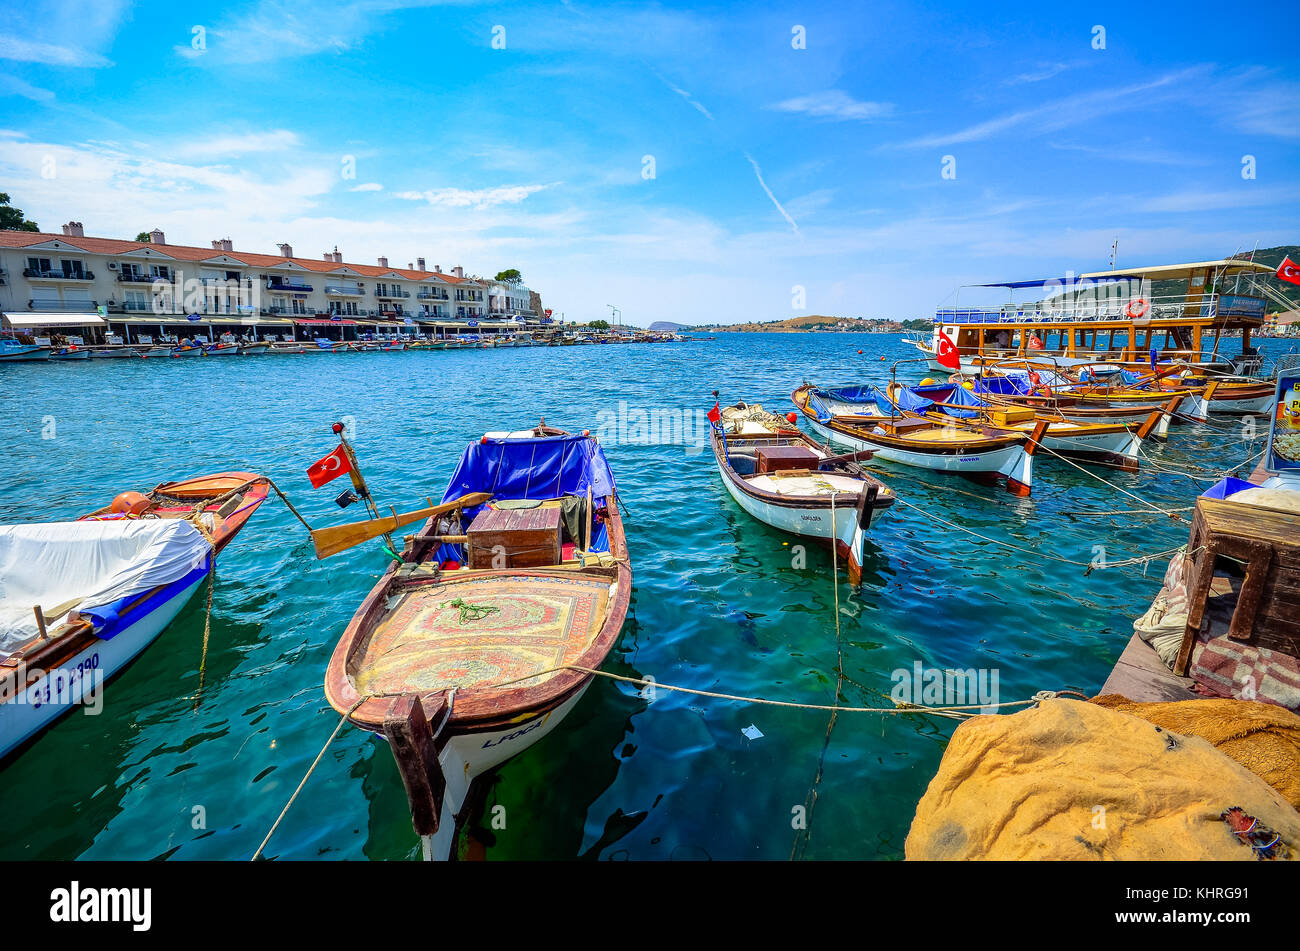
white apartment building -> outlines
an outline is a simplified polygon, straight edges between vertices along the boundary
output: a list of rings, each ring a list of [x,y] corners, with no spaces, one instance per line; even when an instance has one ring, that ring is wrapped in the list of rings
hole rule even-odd
[[[277,255],[234,250],[230,239],[216,239],[209,248],[167,244],[164,232],[153,231],[148,242],[85,236],[81,222],[68,222],[59,234],[0,230],[0,307],[6,327],[79,326],[133,338],[132,328],[157,328],[163,333],[200,322],[217,330],[262,336],[309,336],[330,327],[346,338],[373,331],[439,334],[500,332],[540,323],[529,307],[528,289],[469,277],[459,265],[445,273],[439,264],[428,270],[422,257],[404,267],[393,267],[385,256],[372,265],[347,263],[336,246],[319,260],[296,257],[290,245],[281,244]]]

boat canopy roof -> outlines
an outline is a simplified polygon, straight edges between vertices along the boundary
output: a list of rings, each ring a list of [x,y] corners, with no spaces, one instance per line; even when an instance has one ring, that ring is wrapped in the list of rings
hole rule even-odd
[[[617,491],[614,478],[602,449],[593,437],[576,434],[554,436],[511,438],[484,437],[466,448],[444,494],[443,501],[448,502],[476,492],[490,492],[498,499],[551,499],[569,495],[585,496],[587,489],[591,487],[593,502],[600,503]]]
[[[1098,280],[1106,278],[1121,279],[1143,277],[1155,280],[1173,280],[1189,278],[1197,273],[1209,270],[1221,270],[1228,274],[1242,272],[1273,273],[1276,267],[1241,259],[1224,259],[1190,263],[1118,269],[1081,274],[1079,279]]]

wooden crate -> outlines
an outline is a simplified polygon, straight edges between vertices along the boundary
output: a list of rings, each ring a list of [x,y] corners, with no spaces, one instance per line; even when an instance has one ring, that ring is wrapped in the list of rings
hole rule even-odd
[[[770,446],[757,448],[757,473],[761,474],[785,470],[800,469],[816,470],[821,457],[804,446]]]
[[[1236,560],[1244,572],[1227,631],[1229,638],[1300,658],[1300,518],[1291,513],[1231,501],[1198,498],[1188,546],[1195,565],[1188,583],[1189,615],[1174,673],[1184,674],[1199,633],[1210,628],[1211,619],[1207,610],[1215,579],[1215,561],[1220,555]]]
[[[514,510],[487,509],[479,513],[469,527],[470,568],[538,567],[558,565],[561,560],[561,508],[548,506],[534,509]]]

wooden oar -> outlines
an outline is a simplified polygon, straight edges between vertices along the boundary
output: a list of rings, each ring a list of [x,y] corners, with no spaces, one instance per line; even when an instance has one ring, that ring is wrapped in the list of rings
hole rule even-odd
[[[449,502],[404,513],[397,513],[369,520],[311,531],[318,559],[322,559],[374,538],[390,533],[406,525],[461,508],[472,507],[488,501],[492,497],[491,493],[479,492]]]

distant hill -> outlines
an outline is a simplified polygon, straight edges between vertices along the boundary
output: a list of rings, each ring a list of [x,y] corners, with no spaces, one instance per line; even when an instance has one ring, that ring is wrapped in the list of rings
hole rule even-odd
[[[658,332],[675,332],[686,329],[692,329],[691,325],[677,323],[665,321],[655,321],[649,325],[648,330]]]
[[[727,332],[846,332],[851,331],[864,332],[898,332],[904,329],[902,325],[893,320],[844,317],[825,315],[806,315],[778,320],[763,322],[754,322],[717,326],[717,330]]]

